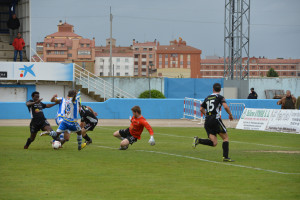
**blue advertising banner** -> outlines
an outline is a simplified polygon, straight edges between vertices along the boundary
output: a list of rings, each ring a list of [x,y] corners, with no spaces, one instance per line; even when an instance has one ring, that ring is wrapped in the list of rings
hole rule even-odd
[[[61,81],[73,81],[73,63],[63,64],[65,63],[53,63],[31,62],[0,62],[0,80],[38,80]]]

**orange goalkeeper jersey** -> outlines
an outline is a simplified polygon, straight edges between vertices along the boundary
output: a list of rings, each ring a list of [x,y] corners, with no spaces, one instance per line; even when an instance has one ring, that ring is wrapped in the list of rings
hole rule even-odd
[[[134,115],[131,120],[131,123],[129,129],[131,135],[138,139],[142,138],[140,137],[143,131],[144,127],[146,128],[151,136],[153,135],[153,131],[151,127],[144,117],[142,116],[138,117],[140,118],[135,118]]]

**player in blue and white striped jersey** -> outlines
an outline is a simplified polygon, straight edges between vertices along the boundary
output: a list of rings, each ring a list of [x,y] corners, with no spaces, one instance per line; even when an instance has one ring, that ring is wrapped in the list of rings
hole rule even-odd
[[[80,96],[77,96],[77,94],[76,90],[69,90],[67,98],[64,99],[61,109],[64,110],[64,114],[63,119],[58,128],[56,132],[50,132],[52,133],[47,132],[41,133],[41,136],[45,135],[49,135],[53,137],[56,137],[62,133],[66,131],[72,131],[77,133],[78,149],[79,150],[81,150],[82,139],[82,135],[81,128],[77,121],[77,120],[79,116],[79,100]],[[57,104],[58,102],[63,100],[59,100],[58,99]]]

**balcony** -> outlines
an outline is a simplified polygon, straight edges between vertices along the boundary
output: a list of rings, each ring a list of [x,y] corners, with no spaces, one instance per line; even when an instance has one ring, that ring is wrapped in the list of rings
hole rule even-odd
[[[145,69],[148,67],[146,65],[141,65],[143,66],[140,68]]]
[[[142,62],[146,62],[148,60],[146,58],[142,58]]]
[[[139,61],[139,58],[134,58],[134,61]]]
[[[141,74],[142,76],[146,76],[147,74],[147,72],[142,72]]]

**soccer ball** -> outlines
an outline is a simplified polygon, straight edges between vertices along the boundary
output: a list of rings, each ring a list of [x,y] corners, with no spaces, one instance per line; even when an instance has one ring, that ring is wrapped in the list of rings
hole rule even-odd
[[[53,141],[52,144],[52,148],[55,149],[59,149],[61,146],[61,142],[59,141]]]

